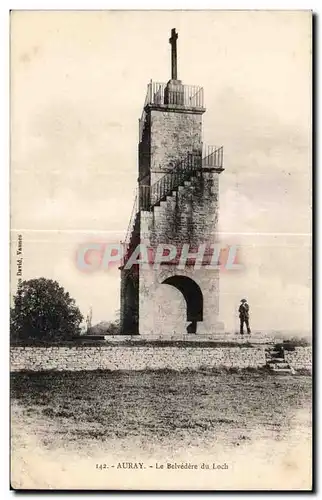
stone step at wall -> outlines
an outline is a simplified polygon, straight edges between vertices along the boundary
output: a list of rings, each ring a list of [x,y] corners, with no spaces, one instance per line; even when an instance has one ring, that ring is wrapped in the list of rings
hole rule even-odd
[[[277,369],[279,369],[290,368],[290,367],[289,363],[283,362],[284,363],[280,363],[268,362],[267,365],[272,368]]]

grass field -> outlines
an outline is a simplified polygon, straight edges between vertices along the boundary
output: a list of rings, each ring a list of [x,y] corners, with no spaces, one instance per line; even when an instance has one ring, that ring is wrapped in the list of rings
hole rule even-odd
[[[261,440],[269,440],[274,443],[286,439],[291,429],[301,426],[301,436],[310,433],[311,376],[275,375],[262,371],[231,373],[227,371],[174,372],[170,371],[131,372],[96,372],[13,373],[11,381],[12,421],[12,444],[13,454],[16,458],[30,447],[31,436],[36,437],[41,453],[60,450],[78,457],[94,457],[99,450],[113,450],[113,457],[133,456],[140,450],[150,456],[180,454],[189,457],[198,449],[198,453],[208,452],[214,449],[229,450],[240,447],[244,448]]]
[[[158,372],[82,372],[13,374],[11,388],[13,405],[18,403],[27,419],[43,419],[48,425],[44,442],[44,446],[51,446],[59,441],[98,440],[136,436],[161,442],[166,437],[179,436],[183,439],[205,437],[205,433],[214,433],[228,440],[227,430],[233,428],[240,430],[241,436],[251,439],[258,429],[263,433],[278,437],[287,431],[295,410],[310,406],[311,378],[306,376],[276,376],[260,373],[229,373],[156,371]],[[233,441],[237,436],[230,436]]]

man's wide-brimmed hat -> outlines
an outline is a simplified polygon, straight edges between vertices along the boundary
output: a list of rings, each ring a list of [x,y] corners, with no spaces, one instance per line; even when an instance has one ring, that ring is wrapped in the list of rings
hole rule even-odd
[[[241,302],[247,302],[247,299],[241,299]]]

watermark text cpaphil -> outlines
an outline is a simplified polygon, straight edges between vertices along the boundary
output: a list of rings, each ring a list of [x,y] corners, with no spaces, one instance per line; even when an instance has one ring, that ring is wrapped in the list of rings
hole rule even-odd
[[[181,245],[165,244],[159,244],[155,247],[142,243],[135,246],[127,247],[121,243],[87,242],[78,247],[76,253],[76,265],[78,269],[84,272],[106,271],[114,267],[123,267],[126,269],[130,269],[135,266],[144,269],[149,269],[152,265],[154,269],[158,269],[163,265],[174,265],[178,270],[182,270],[188,266],[197,269],[203,268],[211,270],[232,271],[239,271],[244,269],[244,265],[241,262],[241,248],[237,245],[230,245],[224,246],[217,244],[212,244],[208,245],[204,243],[197,246],[191,246],[187,243]]]

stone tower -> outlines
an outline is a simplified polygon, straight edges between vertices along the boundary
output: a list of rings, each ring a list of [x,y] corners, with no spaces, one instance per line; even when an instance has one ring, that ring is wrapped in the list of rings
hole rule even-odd
[[[125,255],[121,270],[121,329],[123,334],[138,334],[145,336],[167,337],[171,336],[182,337],[188,334],[215,334],[218,328],[219,298],[219,270],[209,268],[207,254],[212,244],[216,243],[219,204],[219,175],[223,170],[223,148],[204,147],[202,140],[202,116],[205,111],[203,91],[201,87],[184,85],[177,77],[177,35],[174,28],[170,37],[172,70],[171,79],[166,83],[149,82],[139,128],[138,165],[138,189],[125,243]],[[131,256],[141,243],[141,253],[137,256],[149,262],[129,266]],[[160,250],[160,244],[165,246],[165,262],[158,265],[156,256]],[[204,249],[203,261],[197,266],[192,254],[196,253]],[[143,256],[143,249],[149,250]],[[184,263],[188,251],[188,260]]]

